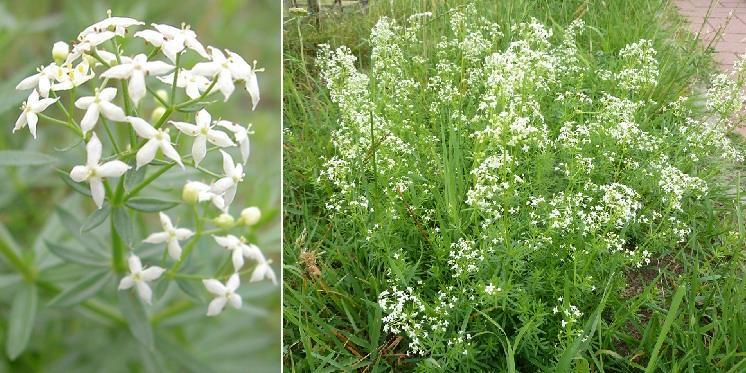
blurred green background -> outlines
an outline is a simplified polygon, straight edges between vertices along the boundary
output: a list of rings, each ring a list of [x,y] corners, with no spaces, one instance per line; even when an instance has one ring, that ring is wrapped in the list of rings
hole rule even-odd
[[[255,112],[251,112],[248,94],[240,88],[227,103],[218,103],[209,111],[222,113],[223,118],[240,123],[253,123],[252,154],[234,206],[258,205],[269,220],[256,234],[260,247],[273,262],[279,277],[280,250],[281,140],[280,106],[281,98],[281,44],[280,23],[281,2],[277,0],[177,0],[159,1],[137,0],[104,1],[0,0],[0,118],[3,125],[0,134],[0,150],[30,150],[52,155],[61,160],[53,167],[0,167],[0,244],[16,245],[25,257],[35,256],[39,263],[50,263],[43,240],[59,242],[71,239],[54,208],[61,206],[83,219],[92,211],[91,199],[83,198],[60,180],[54,167],[66,170],[81,162],[83,151],[80,145],[68,150],[77,140],[61,127],[39,122],[39,140],[34,141],[27,129],[10,134],[21,104],[30,92],[14,90],[15,85],[39,66],[51,62],[51,44],[60,40],[71,43],[83,28],[104,18],[109,8],[115,16],[133,17],[149,23],[190,24],[203,44],[234,50],[248,61],[256,59],[265,72],[258,74],[262,99]],[[164,341],[156,339],[157,353],[152,353],[136,346],[125,329],[107,324],[82,308],[47,308],[43,306],[52,294],[40,293],[38,312],[28,349],[12,363],[4,353],[10,302],[19,279],[14,269],[4,258],[0,260],[0,372],[157,371],[199,371],[202,363],[217,371],[253,372],[280,371],[280,287],[265,282],[243,285],[244,306],[241,311],[227,312],[215,319],[205,319],[206,302],[187,312],[161,315],[156,328],[169,336]],[[82,277],[79,269],[40,264],[41,275],[65,288],[63,284]],[[164,193],[180,193],[183,176],[154,186]],[[219,169],[217,156],[208,154],[207,168]],[[188,153],[188,149],[182,142],[181,153]],[[115,292],[113,282],[107,293]],[[211,244],[203,240],[199,246]]]

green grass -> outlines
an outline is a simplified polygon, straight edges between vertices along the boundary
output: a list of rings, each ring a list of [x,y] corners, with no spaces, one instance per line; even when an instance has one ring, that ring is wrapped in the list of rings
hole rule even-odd
[[[266,283],[243,287],[244,311],[225,313],[224,318],[208,319],[204,316],[207,298],[197,278],[189,281],[198,297],[187,297],[173,286],[154,287],[155,297],[171,298],[163,294],[179,294],[175,302],[166,301],[148,309],[155,334],[155,350],[148,350],[133,338],[123,317],[128,304],[117,298],[116,282],[120,279],[109,270],[109,278],[95,300],[79,305],[50,307],[50,303],[61,291],[96,271],[84,272],[76,264],[62,263],[56,256],[67,254],[71,260],[83,261],[111,248],[101,240],[109,234],[108,222],[97,229],[80,235],[80,222],[95,210],[89,197],[81,196],[62,180],[55,168],[63,169],[65,174],[85,156],[78,140],[61,126],[41,121],[39,125],[39,139],[34,141],[25,129],[12,135],[11,130],[29,91],[17,91],[13,88],[40,65],[50,62],[52,44],[59,40],[71,43],[83,28],[105,17],[107,8],[111,8],[114,14],[141,19],[148,23],[191,24],[203,44],[228,48],[251,60],[256,59],[265,72],[258,74],[262,101],[252,113],[249,97],[239,86],[230,102],[216,104],[213,108],[227,119],[246,124],[253,121],[252,154],[246,167],[246,180],[238,190],[236,206],[260,206],[264,214],[263,223],[251,234],[278,271],[281,260],[280,243],[281,134],[279,113],[281,100],[280,21],[281,3],[272,0],[207,2],[203,1],[19,1],[0,1],[0,46],[4,50],[0,68],[0,117],[4,124],[0,139],[0,150],[26,150],[47,154],[58,160],[54,167],[7,167],[3,161],[0,167],[0,249],[14,251],[18,257],[0,256],[0,372],[124,372],[205,371],[245,372],[248,365],[256,372],[273,372],[279,370],[281,304],[279,287]],[[27,287],[21,277],[33,279],[38,289],[37,313],[31,328],[23,328],[14,312],[32,308],[29,303],[18,301],[23,307],[12,307],[14,295]],[[180,200],[183,175],[167,174],[144,190],[145,195]],[[6,347],[8,336],[24,330],[31,330],[28,347],[12,362],[5,350],[15,355],[16,343]],[[139,234],[153,229],[158,216],[149,212],[146,219],[138,219],[136,230]],[[218,250],[204,238],[194,253],[205,260]],[[188,210],[175,209],[168,211],[176,221],[189,222]],[[52,253],[45,242],[79,250]],[[207,159],[205,167],[219,170],[219,159]],[[193,263],[186,263],[183,268],[193,272]],[[60,117],[55,108],[50,108],[48,114]],[[29,273],[19,273],[19,268],[30,268]]]
[[[476,179],[469,174],[492,145],[481,148],[469,137],[470,128],[452,123],[446,116],[429,115],[427,106],[447,99],[428,92],[417,92],[396,100],[383,72],[371,65],[371,29],[382,15],[406,24],[408,15],[431,10],[435,15],[418,34],[422,43],[412,47],[402,41],[404,53],[424,56],[426,63],[419,65],[409,59],[401,68],[406,76],[422,82],[437,74],[435,49],[441,35],[452,36],[447,9],[464,5],[462,1],[422,1],[375,2],[365,11],[323,14],[318,20],[289,17],[285,22],[284,121],[285,125],[284,364],[289,371],[537,371],[573,369],[579,371],[741,371],[746,368],[746,293],[741,179],[742,165],[711,158],[691,162],[681,140],[671,140],[662,147],[676,166],[707,181],[710,191],[700,200],[688,199],[679,218],[691,231],[684,243],[677,244],[632,225],[623,232],[629,245],[643,244],[653,252],[651,263],[636,269],[612,256],[582,258],[568,265],[540,252],[528,254],[518,247],[497,245],[495,254],[485,260],[489,272],[471,278],[451,279],[447,262],[450,244],[465,236],[479,241],[484,215],[464,202]],[[519,36],[510,32],[510,25],[535,17],[558,34],[577,17],[588,25],[577,44],[583,65],[595,70],[619,68],[618,50],[641,39],[652,40],[660,70],[657,85],[644,91],[648,101],[635,118],[644,130],[659,137],[679,119],[659,107],[685,94],[695,98],[686,105],[698,117],[703,117],[701,87],[707,84],[713,65],[665,1],[587,2],[583,1],[495,2],[475,2],[480,15],[498,24],[505,35],[493,41],[493,51],[501,51]],[[441,335],[425,341],[428,354],[407,354],[411,339],[404,333],[384,332],[379,294],[393,285],[410,286],[432,308],[436,293],[449,285],[471,289],[477,295],[490,279],[503,288],[503,296],[488,304],[461,299],[445,318],[452,322],[446,337],[467,331],[475,338],[465,358],[447,348]],[[389,128],[414,150],[414,157],[385,142],[378,126],[367,131],[367,123],[352,130],[344,108],[333,102],[316,58],[321,43],[349,47],[361,72],[375,71],[367,88],[376,114],[394,124]],[[512,171],[530,173],[532,194],[546,195],[570,189],[573,180],[551,171],[563,157],[553,152],[532,152],[524,168]],[[357,183],[349,194],[340,195],[337,185],[323,181],[324,162],[345,150],[330,141],[340,129],[362,148],[345,177]],[[662,209],[657,183],[603,162],[600,152],[595,154],[597,169],[592,173],[595,183],[625,182],[639,191],[647,209]],[[584,314],[574,328],[590,336],[587,342],[563,335],[551,310],[558,295],[575,302]],[[596,98],[603,92],[624,93],[592,73],[561,84]],[[577,121],[585,118],[542,96],[540,104],[548,120],[549,132],[556,136],[563,113]],[[529,222],[521,215],[501,220],[508,230],[483,229],[488,236],[516,237]],[[333,214],[324,206],[339,201],[346,203],[363,195],[374,211],[345,207],[342,214]],[[474,115],[480,97],[459,97],[449,109]],[[387,183],[404,175],[414,177],[414,185],[400,195]],[[403,162],[385,170],[379,160],[393,158]],[[412,109],[401,110],[401,102],[414,102]],[[560,234],[554,243],[583,243],[568,241]],[[631,158],[645,160],[646,154],[626,154]],[[583,275],[594,275],[591,283],[582,280]],[[743,150],[743,140],[734,138],[737,147]],[[461,62],[455,53],[447,56]],[[597,291],[586,290],[593,283]]]

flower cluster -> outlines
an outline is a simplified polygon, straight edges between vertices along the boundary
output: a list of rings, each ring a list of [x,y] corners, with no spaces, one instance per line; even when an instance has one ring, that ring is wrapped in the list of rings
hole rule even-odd
[[[338,111],[331,138],[333,149],[321,166],[316,183],[328,197],[326,205],[334,224],[348,224],[364,234],[366,251],[390,253],[391,244],[401,248],[394,266],[390,257],[380,265],[398,276],[390,276],[390,286],[379,293],[384,331],[406,335],[411,355],[442,356],[446,341],[465,342],[464,332],[488,329],[500,335],[493,326],[501,321],[529,325],[529,315],[555,321],[527,334],[542,346],[547,335],[557,335],[565,346],[580,336],[585,319],[601,298],[594,280],[649,264],[666,248],[677,247],[689,238],[692,204],[708,195],[708,184],[718,169],[711,163],[743,160],[727,136],[732,126],[731,115],[741,108],[741,73],[717,78],[708,94],[708,107],[718,118],[700,121],[687,109],[697,104],[692,97],[673,98],[657,89],[660,73],[655,40],[639,40],[589,62],[593,56],[578,51],[589,32],[581,19],[559,32],[534,19],[504,29],[480,16],[475,6],[468,5],[448,11],[438,26],[447,29],[436,43],[422,43],[433,24],[422,21],[431,15],[415,15],[403,24],[383,17],[371,31],[370,61],[363,61],[364,71],[349,48],[321,45],[317,59],[322,81]],[[562,301],[549,313],[555,300],[577,290],[588,295],[573,305]],[[483,333],[473,335],[486,345],[503,343]],[[441,304],[466,306],[444,311]],[[416,264],[398,260],[403,257],[417,258]],[[438,326],[439,339],[428,326]]]
[[[247,90],[253,111],[260,99],[256,62],[250,63],[233,51],[203,45],[188,24],[176,27],[164,24],[153,24],[147,29],[145,23],[132,18],[111,16],[109,11],[108,17],[84,29],[72,47],[63,42],[55,43],[52,52],[54,61],[39,68],[36,73],[22,80],[15,88],[31,91],[13,128],[14,132],[27,126],[35,139],[39,124],[61,124],[74,132],[85,145],[86,155],[85,163],[72,168],[68,175],[73,182],[89,184],[91,197],[98,209],[110,208],[113,220],[114,211],[125,208],[140,191],[176,164],[182,169],[191,168],[211,178],[211,182],[187,181],[181,196],[195,213],[193,230],[175,226],[169,214],[149,208],[141,211],[159,212],[161,230],[146,237],[144,243],[165,246],[165,253],[174,261],[170,270],[154,265],[146,268],[133,250],[127,259],[129,274],[120,279],[119,290],[135,287],[140,298],[148,304],[152,299],[152,292],[148,284],[165,274],[169,279],[180,277],[178,270],[202,235],[210,234],[203,225],[211,222],[218,227],[212,233],[228,233],[232,228],[257,225],[262,214],[256,206],[244,209],[238,222],[230,214],[230,208],[245,174],[244,167],[249,157],[251,128],[213,115],[208,111],[211,95],[219,92],[225,102],[233,95],[237,83]],[[241,298],[237,293],[245,257],[256,263],[249,281],[277,280],[268,260],[256,245],[247,243],[242,236],[212,234],[218,245],[232,251],[233,270],[224,284],[216,279],[204,279],[204,287],[216,297],[208,307],[208,316],[217,315],[227,303],[237,308],[241,306]],[[222,172],[214,172],[204,167],[207,156],[218,149],[222,157]],[[126,41],[153,47],[151,51],[127,53],[123,47]],[[112,223],[113,246],[133,244],[115,230],[121,228]],[[123,273],[124,253],[114,250],[115,271]],[[184,154],[179,145],[181,136],[192,138],[191,154]],[[66,118],[57,119],[44,113],[55,104]],[[203,208],[200,216],[198,203],[210,201],[215,209]],[[60,95],[62,91],[70,91],[69,106]],[[237,147],[238,161],[225,150]],[[106,150],[101,140],[105,135],[111,148]],[[196,58],[199,62],[187,66],[184,61]],[[176,88],[183,89],[185,101],[176,101],[182,92]],[[170,133],[173,128],[178,132],[175,142]],[[147,109],[153,110],[150,118],[143,115]],[[214,212],[220,215],[214,219],[207,217]],[[143,177],[149,169],[155,169],[149,176]],[[156,159],[159,153],[168,160]]]

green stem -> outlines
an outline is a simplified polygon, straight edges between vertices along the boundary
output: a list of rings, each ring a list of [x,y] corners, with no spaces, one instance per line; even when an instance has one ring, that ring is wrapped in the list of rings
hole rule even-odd
[[[180,67],[180,62],[181,52],[176,55],[175,67],[171,91],[170,101],[171,103],[170,107],[174,107],[176,97],[175,97],[177,85],[177,81],[179,73]]]
[[[112,239],[112,265],[116,272],[120,274],[124,273],[126,269],[124,263],[124,246],[122,241],[116,229],[114,217],[115,212],[117,208],[112,208],[110,215],[110,224]]]
[[[28,282],[33,283],[35,278],[35,272],[19,255],[7,245],[4,242],[0,241],[0,251],[7,259],[22,275],[24,279]]]
[[[103,122],[105,131],[106,132],[108,137],[114,148],[116,153],[120,153],[120,149],[111,131],[108,120],[102,117]]]
[[[200,101],[209,95],[216,84],[218,79],[218,78],[217,74],[213,79],[211,83],[208,87],[199,97],[195,99],[191,99],[179,104],[175,105],[174,108],[176,109],[192,104],[192,103]]]
[[[167,171],[177,163],[170,163],[162,167],[157,171],[150,175],[144,180],[124,196],[123,202],[125,202],[134,196],[151,183],[157,178]]]

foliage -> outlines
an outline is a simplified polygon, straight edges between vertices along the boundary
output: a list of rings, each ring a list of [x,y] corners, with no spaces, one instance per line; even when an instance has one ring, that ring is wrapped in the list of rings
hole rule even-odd
[[[732,94],[743,87],[743,65],[737,65],[732,76],[718,75],[703,94],[692,88],[706,59],[688,39],[676,37],[666,2],[516,2],[455,2],[432,8],[425,2],[377,3],[366,16],[327,20],[318,31],[298,18],[286,21],[286,159],[285,314],[286,368],[299,371],[344,369],[438,371],[491,371],[600,370],[737,370],[742,364],[745,333],[737,327],[745,315],[744,269],[740,179],[733,177],[743,160],[740,142],[729,136],[744,100]],[[353,42],[363,34],[370,23],[375,22],[365,43]]]

